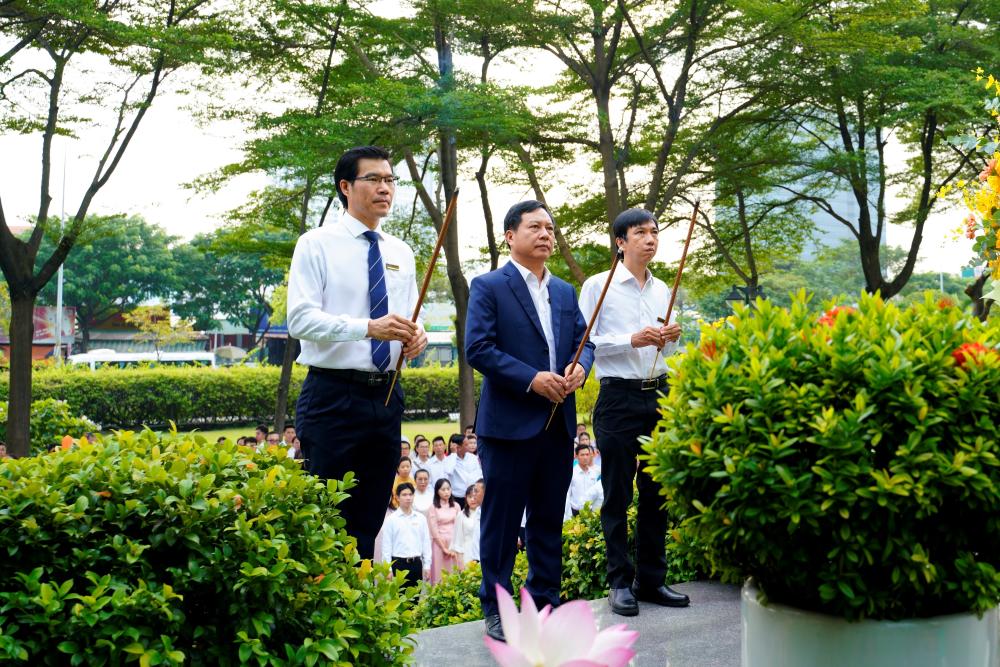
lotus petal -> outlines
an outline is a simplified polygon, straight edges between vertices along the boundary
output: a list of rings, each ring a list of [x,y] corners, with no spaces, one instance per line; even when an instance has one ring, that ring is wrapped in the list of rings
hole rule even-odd
[[[533,667],[532,663],[525,658],[524,655],[513,646],[486,636],[484,639],[485,644],[500,667]]]
[[[561,665],[572,660],[586,657],[597,634],[592,610],[587,602],[578,600],[561,605],[547,618],[542,628],[540,644],[546,665]]]
[[[519,646],[521,634],[520,628],[521,622],[517,608],[510,594],[501,585],[496,584],[496,592],[499,612],[501,620],[501,624],[508,643],[513,646]]]

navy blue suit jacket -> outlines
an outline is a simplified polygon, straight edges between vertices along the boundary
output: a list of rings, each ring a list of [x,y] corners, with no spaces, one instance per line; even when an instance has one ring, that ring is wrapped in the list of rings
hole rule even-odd
[[[477,434],[486,437],[521,440],[535,436],[544,429],[551,410],[551,402],[528,389],[538,371],[549,371],[549,353],[541,323],[524,279],[513,264],[509,263],[472,281],[467,316],[465,342],[467,359],[471,366],[482,373],[483,381],[475,428]],[[572,360],[586,329],[586,322],[578,306],[576,292],[569,283],[552,276],[548,285],[552,317],[553,336],[556,344],[556,372],[562,374]],[[575,393],[569,395],[564,402],[563,416],[567,434],[575,434]],[[578,361],[588,375],[594,356],[594,345],[588,341]]]

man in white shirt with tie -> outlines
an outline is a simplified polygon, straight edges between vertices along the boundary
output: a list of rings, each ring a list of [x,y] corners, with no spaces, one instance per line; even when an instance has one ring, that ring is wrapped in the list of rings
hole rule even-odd
[[[298,239],[290,268],[287,301],[288,334],[302,342],[298,362],[310,367],[296,405],[296,427],[309,471],[322,478],[342,479],[347,472],[354,472],[358,482],[340,508],[348,533],[357,539],[360,557],[373,558],[375,538],[383,521],[400,452],[401,419],[404,407],[401,383],[396,384],[389,405],[384,405],[398,355],[413,359],[425,349],[428,340],[421,326],[409,321],[418,296],[413,252],[406,243],[383,230],[380,222],[391,210],[396,181],[386,150],[371,145],[348,150],[339,160],[334,173],[338,197],[346,211],[338,222],[309,231]]]
[[[677,608],[689,605],[689,597],[666,586],[665,536],[669,520],[656,484],[636,463],[640,447],[638,437],[651,435],[659,418],[657,401],[659,392],[667,389],[665,356],[673,353],[682,330],[676,322],[663,323],[671,291],[647,269],[658,248],[658,225],[651,212],[632,208],[620,214],[612,224],[616,245],[624,254],[623,265],[615,272],[590,338],[595,346],[595,367],[600,389],[594,412],[593,424],[601,454],[601,477],[604,493],[601,520],[606,542],[610,608],[617,614],[629,616],[639,614],[637,599]],[[609,272],[589,277],[581,289],[580,307],[588,321],[594,311]],[[631,560],[627,545],[627,510],[633,496],[633,481],[636,477],[639,497],[635,563]],[[656,360],[652,380],[648,373]]]

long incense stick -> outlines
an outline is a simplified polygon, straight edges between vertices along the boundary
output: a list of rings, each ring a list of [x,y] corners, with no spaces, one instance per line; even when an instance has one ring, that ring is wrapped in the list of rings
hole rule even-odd
[[[437,241],[426,271],[423,282],[413,313],[411,321],[416,324],[427,290],[432,277],[436,262],[443,244],[448,229],[454,214],[459,190],[456,189],[449,204],[438,235]],[[401,349],[389,388],[385,403],[387,407],[392,397],[393,390],[399,376],[404,360],[404,356]]]
[[[671,292],[666,315],[663,321],[664,326],[668,326],[679,288],[682,274],[684,268],[693,231],[695,226],[700,203],[700,198],[695,203],[680,262]],[[656,353],[653,358],[653,364],[650,371],[649,380],[653,379],[656,368],[657,361],[660,357],[663,347],[661,346],[657,348]]]
[[[601,309],[613,276],[621,258],[621,251],[617,249],[607,279],[600,295],[594,311],[587,326],[582,339],[577,349],[574,357],[570,365],[567,375],[572,374],[577,364]],[[545,426],[545,430],[547,430],[552,421],[558,407],[559,403],[553,403],[549,418]]]

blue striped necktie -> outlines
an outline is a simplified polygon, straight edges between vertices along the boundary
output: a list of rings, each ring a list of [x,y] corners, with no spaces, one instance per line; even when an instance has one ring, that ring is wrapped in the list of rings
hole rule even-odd
[[[378,319],[388,314],[388,300],[383,263],[379,247],[379,235],[375,232],[370,230],[363,233],[369,243],[368,264],[370,315],[370,319]],[[383,372],[388,369],[390,358],[390,342],[371,338],[371,345],[372,360],[377,369]]]

